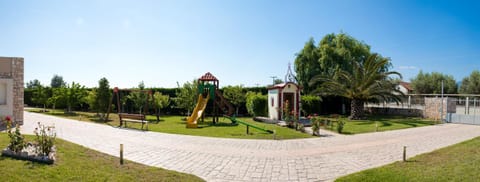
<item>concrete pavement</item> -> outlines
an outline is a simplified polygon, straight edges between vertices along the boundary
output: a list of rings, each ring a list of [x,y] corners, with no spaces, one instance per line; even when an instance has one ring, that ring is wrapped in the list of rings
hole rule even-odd
[[[50,125],[55,125],[57,132],[57,137],[118,157],[120,143],[124,144],[124,158],[144,164],[193,174],[210,181],[330,181],[344,175],[402,160],[403,146],[407,146],[407,156],[410,157],[480,136],[480,126],[469,125],[447,124],[400,130],[384,132],[361,134],[349,136],[339,135],[318,138],[286,140],[281,141],[267,140],[229,139],[179,135],[118,128],[105,125],[78,121],[34,113],[25,112],[24,119],[23,133],[32,133],[38,122]]]

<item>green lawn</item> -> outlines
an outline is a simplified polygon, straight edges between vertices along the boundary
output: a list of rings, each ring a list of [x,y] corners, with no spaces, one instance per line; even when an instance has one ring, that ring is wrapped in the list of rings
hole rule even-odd
[[[340,182],[361,181],[382,182],[387,181],[391,182],[400,181],[421,181],[444,182],[457,181],[461,182],[478,181],[480,180],[480,137],[474,139],[428,153],[424,154],[408,159],[408,162],[397,162],[381,167],[367,170],[340,178],[336,180]]]
[[[118,158],[105,154],[59,139],[56,140],[57,152],[57,161],[52,165],[40,164],[27,161],[13,159],[8,157],[0,156],[0,177],[1,181],[183,181],[204,181],[193,175],[186,174],[168,170],[143,165],[129,161],[125,161],[124,165],[120,165]],[[9,140],[6,133],[0,133],[0,148],[3,149],[8,146]],[[33,141],[33,136],[26,136],[28,141]]]
[[[366,133],[378,131],[384,131],[402,129],[432,125],[435,124],[435,121],[421,118],[417,117],[391,116],[369,116],[364,120],[350,120],[344,116],[340,116],[339,119],[325,116],[320,116],[320,118],[329,120],[334,121],[338,120],[345,121],[344,128],[342,132],[344,134],[353,134]],[[325,127],[325,128],[336,132],[336,122],[332,122],[334,125]]]
[[[150,121],[149,126],[149,130],[152,131],[176,134],[180,134],[200,136],[218,137],[227,138],[254,139],[273,139],[273,134],[250,128],[249,131],[250,134],[246,134],[246,126],[240,124],[238,125],[232,125],[230,120],[222,118],[220,118],[220,123],[214,125],[211,121],[211,118],[206,118],[204,123],[199,123],[200,128],[194,129],[187,129],[186,126],[185,121],[181,121],[184,116],[161,116],[161,121],[157,122],[155,116],[148,115],[146,119]],[[271,130],[275,130],[276,139],[286,139],[307,138],[314,137],[309,134],[299,132],[285,127],[281,127],[273,124],[269,124],[253,121],[252,118],[245,117],[237,119],[259,127]],[[87,121],[101,123],[93,113],[85,112],[76,112],[76,114],[64,114],[64,112],[60,110],[48,110],[50,111],[43,114],[46,114],[83,121]],[[110,114],[110,122],[104,123],[113,126],[119,126],[119,119],[117,114]],[[133,123],[129,122],[127,127],[132,128],[141,129],[141,123]],[[40,109],[34,109],[26,111],[39,112]]]

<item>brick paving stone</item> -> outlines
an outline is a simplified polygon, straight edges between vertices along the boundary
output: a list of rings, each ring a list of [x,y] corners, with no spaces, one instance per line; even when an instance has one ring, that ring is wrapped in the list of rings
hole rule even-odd
[[[229,139],[169,134],[120,128],[99,124],[72,120],[28,112],[24,112],[24,124],[21,129],[23,133],[32,134],[37,122],[49,125],[56,125],[57,137],[114,156],[119,156],[119,145],[124,143],[126,159],[148,165],[194,174],[208,181],[330,181],[344,175],[402,160],[402,154],[403,146],[407,146],[407,158],[423,153],[428,152],[473,138],[480,135],[480,126],[470,125],[447,124],[383,132],[352,135],[348,136],[329,133],[328,137],[286,140],[271,140]]]

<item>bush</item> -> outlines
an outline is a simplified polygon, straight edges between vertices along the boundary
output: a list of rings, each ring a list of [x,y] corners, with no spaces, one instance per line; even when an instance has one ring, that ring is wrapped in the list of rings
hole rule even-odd
[[[247,110],[249,114],[255,117],[258,116],[266,116],[267,114],[267,108],[268,102],[267,97],[266,95],[262,95],[259,93],[248,92],[246,97],[246,104]]]
[[[305,116],[312,115],[316,113],[320,113],[321,111],[321,99],[319,96],[309,95],[304,95],[301,97],[302,111]]]
[[[312,127],[312,135],[317,136],[319,136],[320,135],[319,130],[320,132],[320,128],[322,124],[321,125],[321,120],[317,117],[313,117],[312,119],[311,117]]]
[[[48,156],[50,152],[51,152],[55,142],[56,134],[53,126],[45,126],[39,123],[38,121],[38,128],[35,128],[34,132],[36,136],[35,140],[37,144],[37,153],[40,153],[46,156]]]
[[[305,133],[306,132],[304,124],[299,123],[298,126],[298,130],[303,133]]]
[[[15,132],[12,132],[12,123],[11,118],[7,116],[5,119],[7,127],[7,132],[10,139],[10,143],[8,147],[11,150],[15,152],[19,152],[24,148],[26,144],[25,143],[24,137],[22,136],[20,132],[19,125],[17,124],[15,128]]]
[[[338,133],[342,133],[343,127],[344,129],[345,121],[341,120],[340,119],[337,123],[337,127],[336,128]]]

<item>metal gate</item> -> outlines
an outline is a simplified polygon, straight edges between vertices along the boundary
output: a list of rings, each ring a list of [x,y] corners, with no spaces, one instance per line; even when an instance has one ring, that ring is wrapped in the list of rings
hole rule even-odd
[[[465,124],[480,125],[480,101],[478,98],[474,97],[458,97],[460,98],[456,98],[456,112],[454,113],[447,113],[445,120],[448,122],[453,123]]]
[[[476,115],[470,115],[451,113],[449,113],[448,112],[446,121],[452,123],[467,124],[480,125],[480,116]]]

